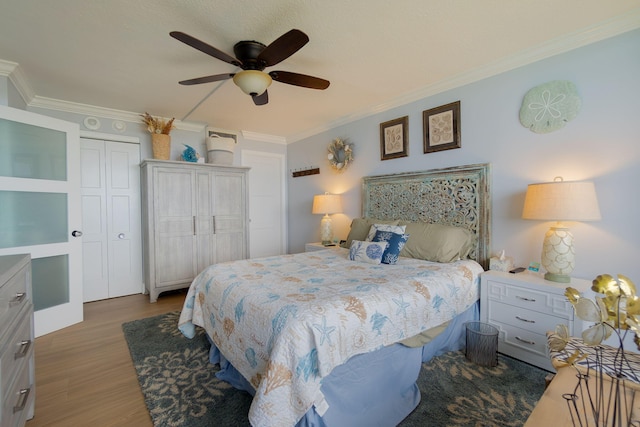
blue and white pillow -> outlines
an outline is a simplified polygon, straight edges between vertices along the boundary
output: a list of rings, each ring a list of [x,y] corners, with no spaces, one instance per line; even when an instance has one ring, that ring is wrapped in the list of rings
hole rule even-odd
[[[388,245],[383,254],[381,262],[387,264],[396,264],[398,260],[399,255],[408,239],[410,235],[378,230],[375,235],[372,241],[375,242],[387,242]]]
[[[365,241],[372,241],[377,231],[384,231],[401,234],[405,234],[406,225],[399,226],[395,225],[381,224],[373,224],[370,229],[366,238]]]
[[[385,250],[388,246],[388,242],[369,242],[353,240],[349,252],[349,259],[353,261],[357,261],[375,264],[380,264]]]

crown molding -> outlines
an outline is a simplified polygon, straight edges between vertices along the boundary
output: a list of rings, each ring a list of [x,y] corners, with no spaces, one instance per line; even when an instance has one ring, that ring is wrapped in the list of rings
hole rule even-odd
[[[26,105],[29,105],[35,96],[35,94],[19,64],[14,62],[4,60],[0,60],[0,76],[4,76],[9,79]]]
[[[242,131],[243,138],[255,141],[265,142],[278,144],[282,144],[287,145],[287,140],[285,137],[260,133],[248,131]]]
[[[457,74],[447,79],[400,96],[386,103],[379,104],[359,111],[324,125],[288,137],[287,142],[292,143],[355,121],[453,89],[490,77],[563,53],[640,28],[640,9],[636,9],[631,12],[596,25],[585,28],[544,43],[464,73]]]
[[[97,116],[110,119],[124,121],[134,123],[141,123],[140,114],[127,111],[89,105],[50,98],[36,96],[28,106],[35,107],[78,114],[88,116]],[[207,124],[192,122],[183,122],[178,120],[174,120],[174,125],[175,129],[190,131],[195,132],[203,132]]]

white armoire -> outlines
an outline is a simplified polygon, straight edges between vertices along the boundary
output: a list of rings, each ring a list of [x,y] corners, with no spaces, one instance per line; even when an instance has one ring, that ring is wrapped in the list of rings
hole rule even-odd
[[[249,258],[249,230],[247,176],[249,168],[162,160],[145,160],[141,164],[143,215],[143,233],[145,284],[150,296],[150,301],[155,302],[159,294],[166,291],[188,287],[195,276],[211,264]]]

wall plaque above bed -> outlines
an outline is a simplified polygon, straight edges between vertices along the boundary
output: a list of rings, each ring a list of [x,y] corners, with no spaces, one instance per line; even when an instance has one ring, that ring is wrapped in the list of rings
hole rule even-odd
[[[400,220],[441,224],[463,227],[471,231],[477,238],[469,257],[474,259],[487,269],[490,255],[491,198],[490,187],[490,164],[476,164],[442,169],[363,177],[362,217],[384,220]]]

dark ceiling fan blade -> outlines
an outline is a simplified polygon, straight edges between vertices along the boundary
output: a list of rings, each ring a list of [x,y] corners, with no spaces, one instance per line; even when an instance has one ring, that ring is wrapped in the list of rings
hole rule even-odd
[[[236,66],[241,66],[242,64],[235,58],[221,51],[216,48],[189,35],[179,31],[170,31],[170,36],[204,53],[214,57],[218,59]]]
[[[323,90],[330,86],[330,82],[320,78],[297,73],[282,71],[273,71],[268,73],[272,78],[272,79],[282,83],[309,88]]]
[[[254,104],[258,106],[267,104],[269,100],[268,97],[268,91],[266,90],[260,95],[256,95],[251,97],[253,98]]]
[[[264,63],[265,67],[276,65],[296,52],[304,46],[309,41],[309,37],[301,31],[296,29],[293,29],[284,34],[267,46],[258,56],[257,60]]]
[[[186,80],[180,81],[179,84],[184,85],[193,85],[225,80],[232,78],[236,74],[232,73],[228,73],[224,74],[220,74],[207,76]]]

